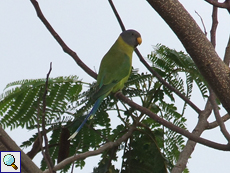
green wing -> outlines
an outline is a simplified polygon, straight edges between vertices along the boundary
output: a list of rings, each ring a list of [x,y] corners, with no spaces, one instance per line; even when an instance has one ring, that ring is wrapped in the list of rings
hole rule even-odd
[[[99,90],[98,91],[94,96],[94,98],[99,98],[99,97],[108,95],[111,92],[115,92],[123,88],[124,87],[124,83],[127,81],[131,71],[132,65],[132,56],[133,48],[128,47],[125,45],[124,47],[124,41],[119,37],[118,39],[104,57],[101,62],[101,63],[97,80],[99,86]],[[123,48],[127,47],[126,49]]]

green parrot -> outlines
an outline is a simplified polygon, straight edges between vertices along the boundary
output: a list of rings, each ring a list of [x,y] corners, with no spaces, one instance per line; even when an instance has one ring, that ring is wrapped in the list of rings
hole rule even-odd
[[[132,54],[137,45],[140,45],[142,41],[141,36],[137,31],[133,30],[127,30],[122,32],[116,41],[103,58],[101,62],[97,79],[98,88],[99,88],[97,92],[93,95],[93,97],[96,101],[92,109],[88,115],[86,117],[82,123],[74,133],[70,136],[68,140],[70,140],[74,138],[86,122],[90,116],[93,116],[96,112],[104,98],[110,93],[114,93],[120,90],[124,87],[124,84],[128,79],[130,75],[132,67]]]

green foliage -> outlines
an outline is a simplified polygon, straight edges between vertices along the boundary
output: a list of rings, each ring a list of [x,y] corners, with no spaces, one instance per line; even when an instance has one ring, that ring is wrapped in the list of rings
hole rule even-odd
[[[13,87],[0,96],[0,108],[1,124],[4,128],[9,127],[12,129],[20,126],[23,128],[25,127],[29,129],[37,128],[38,116],[42,115],[43,97],[45,91],[45,87],[46,79],[38,79],[36,80],[25,80],[13,82],[7,85],[6,89]],[[69,77],[63,77],[53,78],[49,79],[48,84],[48,92],[46,96],[46,104],[45,102],[46,110],[46,119],[49,125],[54,125],[59,122],[65,121],[66,117],[60,117],[67,109],[70,103],[74,101],[77,97],[79,93],[82,89],[82,84],[78,81],[76,76],[71,76]],[[49,121],[54,120],[56,121]]]
[[[176,50],[170,49],[163,45],[158,44],[155,48],[155,51],[148,55],[148,59],[152,62],[152,68],[159,73],[162,77],[166,81],[177,89],[183,94],[187,97],[190,98],[193,90],[193,86],[194,82],[195,82],[200,91],[203,98],[207,98],[207,94],[208,90],[207,88],[207,84],[203,77],[197,69],[192,59],[187,55],[182,52],[177,52]],[[173,98],[171,94],[171,90],[170,92],[166,87],[162,86],[163,90],[164,88],[164,93],[168,95],[168,97],[172,100]],[[183,115],[185,109],[187,104],[185,103],[183,108],[182,115]]]
[[[37,129],[37,123],[41,124],[41,117],[43,113],[43,106],[47,107],[45,113],[47,131],[50,135],[49,146],[49,150],[53,163],[57,164],[57,158],[60,158],[60,153],[65,157],[74,155],[97,149],[104,144],[110,141],[115,141],[126,133],[130,128],[134,122],[138,122],[135,130],[130,138],[120,144],[119,146],[103,152],[97,166],[92,171],[96,173],[109,172],[113,173],[122,172],[146,173],[151,172],[157,173],[170,172],[177,160],[185,142],[182,136],[164,127],[147,116],[129,107],[116,99],[112,94],[105,98],[95,116],[89,120],[76,137],[71,142],[66,140],[70,133],[74,132],[84,119],[88,112],[94,104],[91,98],[93,94],[97,89],[96,83],[91,84],[86,90],[82,91],[82,84],[76,76],[53,78],[48,80],[48,92],[44,103],[45,83],[47,79],[27,80],[18,81],[10,83],[6,87],[7,91],[0,96],[0,107],[1,125],[4,127],[16,128],[20,126],[28,129]],[[181,128],[186,129],[186,120],[183,115],[185,113],[186,103],[184,105],[180,113],[175,105],[177,101],[174,94],[166,87],[161,84],[155,77],[150,74],[139,74],[137,70],[133,69],[132,73],[122,92],[126,96],[150,110],[159,116]],[[205,82],[190,57],[182,52],[178,52],[161,45],[157,45],[154,51],[148,57],[152,64],[152,68],[160,74],[162,78],[181,92],[181,93],[190,98],[192,94],[194,82],[198,87],[204,99],[207,95],[207,87]],[[37,133],[30,138],[22,143],[21,147],[26,147],[31,146],[38,137]],[[121,168],[116,168],[114,163],[120,159],[117,154],[123,152]],[[79,160],[75,162],[75,166],[82,168],[86,165],[84,160]],[[47,168],[46,164],[43,159],[41,163],[42,170]],[[66,172],[71,167],[68,164],[62,172]],[[66,150],[61,151],[62,145],[66,145]],[[186,168],[185,172],[189,172]]]
[[[136,131],[134,132],[132,137],[128,143],[126,143],[125,152],[124,156],[123,157],[123,163],[121,172],[124,173],[128,172],[137,173],[142,173],[146,172],[153,173],[151,172],[160,173],[167,173],[167,169],[166,167],[167,165],[166,160],[163,155],[159,147],[159,145],[158,140],[162,141],[163,135],[162,131],[161,129],[157,129],[153,131],[149,131],[148,129],[145,129],[141,131]]]

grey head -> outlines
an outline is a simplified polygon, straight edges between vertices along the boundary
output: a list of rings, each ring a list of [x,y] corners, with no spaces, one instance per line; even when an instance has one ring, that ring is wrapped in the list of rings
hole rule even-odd
[[[135,48],[136,48],[136,46],[141,44],[142,41],[140,33],[132,29],[127,30],[123,31],[120,35],[125,42],[129,45]]]

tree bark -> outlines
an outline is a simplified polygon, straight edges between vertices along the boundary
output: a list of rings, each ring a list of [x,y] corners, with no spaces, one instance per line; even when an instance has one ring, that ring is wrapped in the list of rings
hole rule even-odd
[[[210,42],[193,19],[181,4],[176,0],[147,0],[149,3],[158,13],[172,29],[184,46],[186,50],[194,61],[197,66],[199,70],[213,90],[221,102],[224,108],[230,113],[230,70],[228,66],[220,59],[211,43]]]
[[[8,135],[2,128],[0,125],[0,151],[21,151],[21,172],[26,173],[32,173],[30,172],[37,173],[42,173],[42,172],[33,162],[17,145]]]

